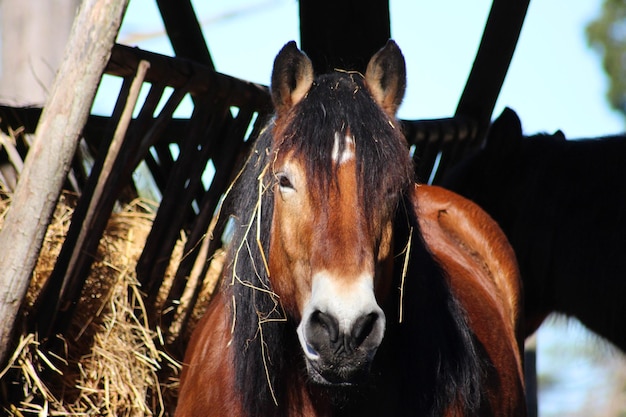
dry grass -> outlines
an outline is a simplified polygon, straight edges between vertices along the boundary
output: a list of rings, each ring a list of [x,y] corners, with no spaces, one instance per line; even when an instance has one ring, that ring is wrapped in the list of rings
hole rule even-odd
[[[98,254],[68,331],[63,337],[61,353],[45,352],[34,334],[23,334],[7,368],[0,371],[0,398],[5,412],[15,416],[28,415],[73,416],[100,415],[131,416],[166,415],[171,411],[177,386],[177,374],[181,366],[165,349],[159,328],[148,322],[149,315],[145,307],[135,273],[135,267],[152,224],[154,209],[144,202],[137,201],[111,217],[104,236],[101,240]],[[52,270],[69,225],[75,198],[65,194],[60,201],[48,231],[26,301],[27,312],[45,280]],[[185,236],[181,236],[170,265],[166,282],[170,281],[182,254]],[[207,280],[201,300],[208,299],[215,283],[217,266]],[[0,210],[6,209],[7,204],[4,200],[0,205]]]

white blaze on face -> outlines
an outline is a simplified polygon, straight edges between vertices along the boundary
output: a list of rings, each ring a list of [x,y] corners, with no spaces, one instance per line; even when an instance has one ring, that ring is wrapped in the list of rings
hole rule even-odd
[[[340,165],[354,158],[355,156],[355,142],[353,137],[349,135],[342,137],[340,133],[336,131],[335,138],[332,153],[332,160],[336,163]],[[343,151],[340,155],[340,143],[343,139],[344,145]]]

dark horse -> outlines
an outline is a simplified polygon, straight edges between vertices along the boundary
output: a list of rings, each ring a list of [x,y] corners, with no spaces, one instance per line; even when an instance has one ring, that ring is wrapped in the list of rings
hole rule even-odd
[[[500,416],[525,415],[519,329],[519,277],[512,249],[494,222],[474,204],[441,188],[415,185],[408,149],[394,116],[405,91],[405,60],[392,40],[372,58],[365,74],[338,71],[315,78],[310,60],[291,41],[276,56],[272,78],[272,95],[277,114],[258,139],[251,155],[227,197],[235,224],[222,283],[187,347],[176,416],[460,416],[471,415]]]
[[[492,125],[485,148],[454,169],[443,185],[475,201],[497,221],[509,239],[517,255],[525,289],[527,334],[532,334],[550,312],[557,312],[576,317],[591,330],[604,337],[626,352],[626,213],[626,138],[622,136],[580,140],[566,140],[561,132],[551,135],[538,135],[524,138],[518,116],[508,108]]]

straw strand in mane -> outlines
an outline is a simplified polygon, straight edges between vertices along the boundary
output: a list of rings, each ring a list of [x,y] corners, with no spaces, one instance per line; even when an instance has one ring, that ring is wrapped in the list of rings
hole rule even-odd
[[[230,247],[232,263],[228,265],[223,285],[227,291],[232,293],[233,323],[233,354],[238,357],[235,362],[238,385],[246,384],[246,389],[240,389],[244,404],[254,405],[259,415],[273,415],[278,409],[275,404],[284,400],[284,386],[275,383],[284,377],[285,361],[289,360],[289,355],[284,354],[283,350],[298,349],[295,337],[295,325],[286,321],[277,295],[272,292],[266,263],[272,216],[272,191],[268,189],[272,177],[266,174],[272,160],[270,149],[272,138],[269,126],[260,135],[250,156],[226,200],[235,221]]]

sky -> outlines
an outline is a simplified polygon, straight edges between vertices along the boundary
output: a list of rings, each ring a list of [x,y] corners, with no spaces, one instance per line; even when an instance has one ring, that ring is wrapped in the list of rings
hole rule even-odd
[[[584,28],[600,11],[602,0],[532,0],[530,5],[517,48],[494,111],[494,118],[506,107],[514,109],[520,117],[525,134],[562,130],[568,138],[596,137],[624,132],[624,119],[616,112],[611,110],[605,97],[607,82],[599,56],[587,46]],[[475,56],[491,4],[491,0],[440,0],[434,1],[390,0],[392,35],[403,51],[407,64],[407,92],[398,117],[408,119],[450,118],[454,113]],[[293,40],[299,42],[298,5],[296,0],[237,0],[221,1],[193,0],[217,71],[268,86],[275,55],[286,42]],[[592,338],[571,322],[539,332],[538,372],[553,372],[549,377],[556,381],[540,395],[540,416],[563,415],[576,416],[575,410],[562,407],[577,407],[591,395],[603,399],[612,386],[611,370],[598,364],[597,357],[589,357],[586,343]],[[168,55],[174,55],[165,33],[154,0],[131,0],[117,42]],[[116,81],[109,78],[101,89],[94,108],[95,112],[106,113],[117,93],[105,94]],[[191,100],[186,100],[176,114],[182,118],[191,113]],[[574,341],[575,348],[563,351],[565,339]],[[594,409],[602,414],[600,404],[594,403]],[[585,354],[572,353],[572,349],[583,350]],[[606,356],[606,350],[601,350],[599,355]]]
[[[621,132],[625,129],[622,117],[610,109],[605,97],[607,79],[601,67],[600,57],[587,46],[583,27],[600,12],[601,1],[533,0],[530,5],[517,48],[494,111],[494,118],[506,107],[512,107],[519,114],[525,134],[563,130],[569,138],[592,137]],[[491,4],[490,0],[440,0],[436,1],[390,0],[392,35],[403,51],[407,64],[408,85],[405,100],[399,111],[399,118],[422,119],[446,117],[453,115],[474,59]],[[249,0],[213,1],[195,0],[194,4],[217,70],[233,76],[268,85],[274,56],[289,39],[299,41],[298,10],[297,0]],[[132,0],[130,4],[118,42],[169,55],[173,53],[163,30],[161,20],[153,0]]]

